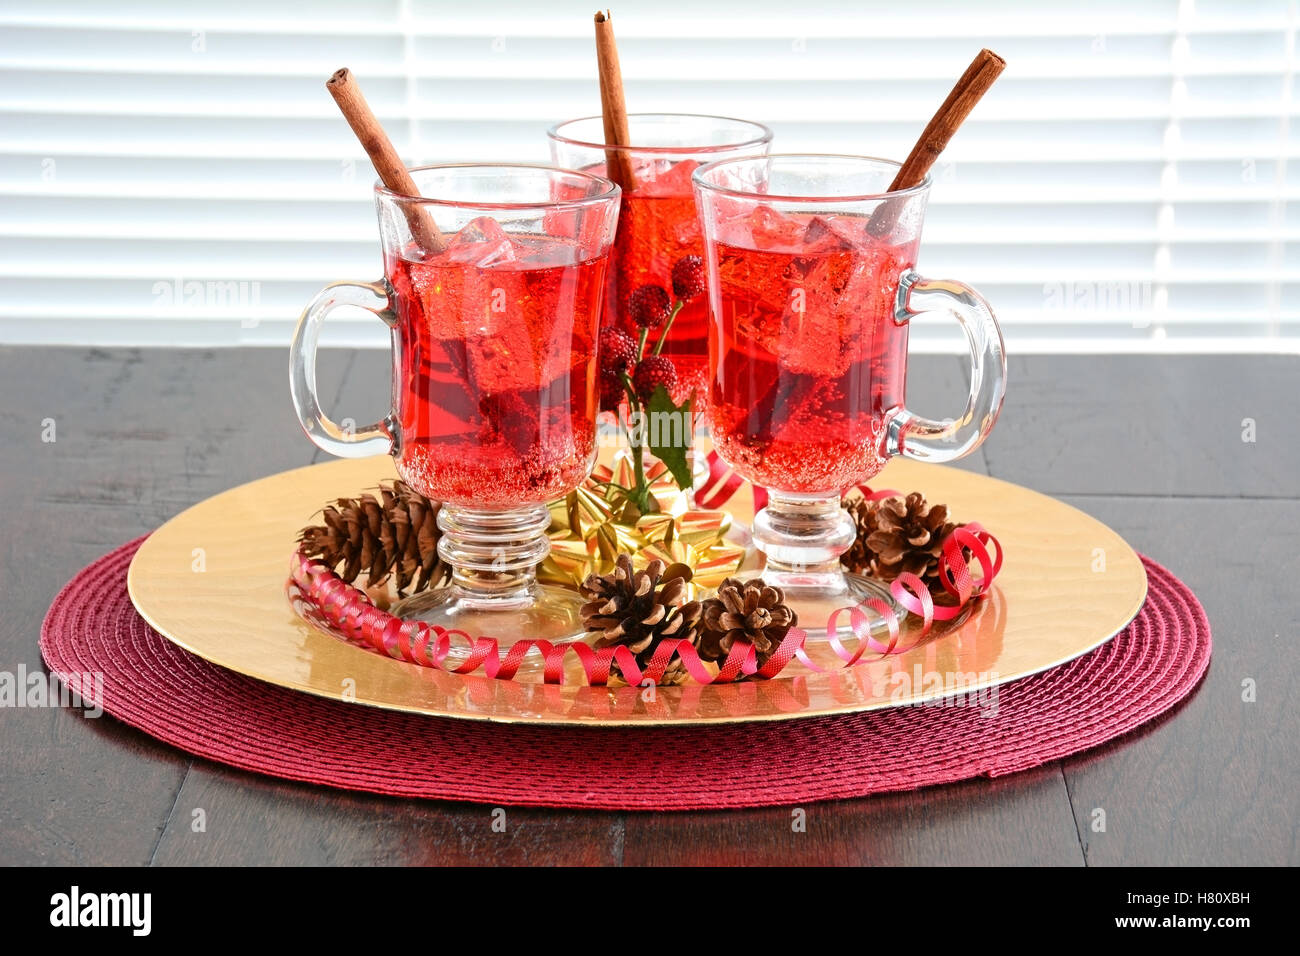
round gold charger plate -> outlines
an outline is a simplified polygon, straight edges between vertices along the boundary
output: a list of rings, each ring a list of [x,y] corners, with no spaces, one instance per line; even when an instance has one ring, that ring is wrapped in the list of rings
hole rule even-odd
[[[284,588],[297,533],[332,498],[354,495],[396,474],[390,458],[333,461],[276,474],[218,494],[174,517],[145,541],[132,561],[127,581],[132,602],[146,621],[170,641],[216,664],[272,684],[329,698],[402,711],[457,718],[564,725],[639,726],[792,719],[944,700],[988,707],[997,685],[1062,664],[1104,643],[1132,620],[1146,598],[1147,578],[1137,554],[1113,530],[1067,504],[1015,485],[965,471],[896,459],[872,483],[873,487],[923,491],[930,501],[946,502],[957,520],[979,520],[1005,548],[1004,564],[991,592],[958,626],[933,634],[907,652],[819,674],[793,661],[776,679],[735,684],[654,688],[551,685],[457,675],[392,659],[334,637],[305,622],[292,608]],[[752,518],[752,499],[746,486],[727,506],[739,520]],[[814,660],[832,666],[837,662],[824,643],[809,648]]]

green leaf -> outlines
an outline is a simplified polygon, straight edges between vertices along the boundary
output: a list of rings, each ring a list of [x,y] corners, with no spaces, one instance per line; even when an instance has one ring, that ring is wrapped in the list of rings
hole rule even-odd
[[[680,406],[675,404],[663,385],[658,385],[645,407],[648,418],[646,423],[647,439],[651,453],[666,465],[680,489],[688,492],[692,484],[691,469],[687,460],[687,455],[692,446],[693,436],[692,431],[691,402],[689,398]]]

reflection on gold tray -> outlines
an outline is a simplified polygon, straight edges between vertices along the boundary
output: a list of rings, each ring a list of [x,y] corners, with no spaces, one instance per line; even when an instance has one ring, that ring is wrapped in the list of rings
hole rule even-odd
[[[1146,574],[1135,552],[1111,529],[1068,505],[1015,485],[955,469],[895,459],[871,485],[925,493],[929,500],[947,503],[955,520],[977,520],[998,538],[1006,554],[992,593],[958,624],[939,630],[905,653],[818,675],[794,661],[773,680],[654,689],[551,685],[456,675],[390,659],[326,633],[296,615],[284,589],[297,532],[332,498],[352,496],[395,474],[389,457],[335,461],[285,472],[235,488],[195,505],[158,529],[136,553],[127,579],[131,598],[142,616],[166,638],[209,661],[272,684],[331,698],[395,710],[458,718],[565,725],[625,726],[789,719],[916,704],[961,693],[970,705],[992,706],[992,687],[1068,661],[1108,640],[1135,616],[1146,596]],[[745,487],[727,506],[742,523],[752,519],[752,498]],[[840,663],[824,643],[809,645],[810,657],[828,668]]]

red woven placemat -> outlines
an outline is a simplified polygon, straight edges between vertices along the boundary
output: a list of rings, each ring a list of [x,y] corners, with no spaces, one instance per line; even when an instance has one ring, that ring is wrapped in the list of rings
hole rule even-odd
[[[995,716],[981,716],[981,707],[914,707],[797,721],[679,728],[597,729],[495,724],[397,713],[317,698],[243,677],[188,653],[157,634],[136,614],[126,590],[126,572],[140,538],[93,562],[58,594],[42,626],[41,647],[46,664],[56,675],[103,673],[103,710],[131,726],[201,757],[277,777],[385,794],[517,805],[666,810],[793,804],[908,789],[978,776],[1008,774],[1070,755],[1122,735],[1172,707],[1195,687],[1208,665],[1212,645],[1208,622],[1196,597],[1166,569],[1144,558],[1151,587],[1145,607],[1130,626],[1102,647],[1058,668],[999,687]]]

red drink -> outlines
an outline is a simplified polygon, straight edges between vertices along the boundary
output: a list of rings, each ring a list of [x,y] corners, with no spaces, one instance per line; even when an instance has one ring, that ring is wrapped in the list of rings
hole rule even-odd
[[[626,194],[621,208],[603,324],[619,326],[632,333],[638,332],[626,315],[626,302],[631,293],[642,285],[657,284],[671,292],[670,278],[673,266],[682,256],[703,254],[703,244],[690,178],[698,163],[686,159],[664,169],[655,164],[637,167],[640,178],[634,191]],[[708,315],[707,304],[701,296],[685,304],[677,316],[663,350],[681,370],[684,365],[703,368],[707,355]],[[658,173],[653,179],[649,175],[652,170]]]
[[[397,294],[398,334],[402,349],[396,399],[402,442],[397,457],[397,470],[414,488],[434,499],[489,510],[513,508],[562,496],[585,480],[595,456],[596,380],[596,340],[606,255],[580,260],[579,246],[566,239],[505,235],[491,219],[481,219],[462,230],[445,252],[422,262],[391,258],[386,272]]]
[[[893,322],[899,278],[915,261],[917,240],[898,245],[868,235],[865,217],[846,215],[780,214],[760,205],[748,220],[728,224],[711,247],[717,278],[713,291],[716,320],[709,375],[712,435],[719,454],[745,476],[759,484],[793,493],[837,493],[878,473],[886,461],[882,433],[888,418],[903,405],[908,329]]]
[[[623,185],[622,202],[608,279],[603,325],[617,327],[634,335],[639,332],[628,315],[628,299],[638,289],[651,284],[672,295],[672,269],[683,257],[703,255],[702,230],[691,177],[702,164],[731,157],[766,154],[773,133],[763,125],[727,117],[667,113],[629,113],[625,145],[607,147],[605,125],[600,115],[560,122],[548,132],[554,164],[604,176],[611,156],[624,160],[632,179]],[[693,408],[698,412],[705,396],[709,317],[703,296],[693,296],[676,316],[660,353],[672,360],[679,384],[673,397],[678,403],[693,393],[696,398]],[[651,334],[651,345],[659,340],[661,329]]]
[[[627,302],[633,291],[644,285],[657,285],[672,294],[671,274],[674,264],[684,256],[703,254],[703,241],[692,191],[691,175],[700,164],[690,159],[670,164],[660,161],[635,163],[636,189],[623,195],[611,264],[608,274],[602,325],[619,327],[635,336],[640,330],[627,314]],[[706,298],[701,295],[683,306],[673,323],[662,353],[674,361],[683,392],[703,386],[707,359],[708,313]],[[605,176],[604,162],[583,170],[593,175]]]

